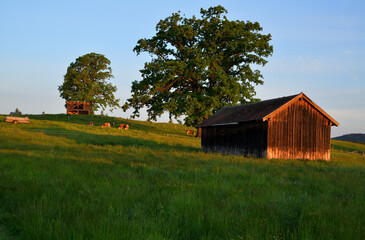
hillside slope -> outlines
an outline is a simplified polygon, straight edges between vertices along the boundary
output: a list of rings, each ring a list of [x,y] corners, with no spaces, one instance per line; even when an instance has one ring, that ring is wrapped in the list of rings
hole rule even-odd
[[[30,116],[32,124],[12,124],[3,122],[3,116],[0,116],[0,237],[23,239],[299,239],[361,239],[365,237],[365,193],[364,189],[365,175],[365,156],[333,150],[331,161],[275,160],[247,158],[236,156],[201,153],[200,148],[200,139],[185,135],[185,126],[172,124],[160,124],[97,116],[92,118],[96,126],[88,126],[91,116],[40,115]],[[130,123],[131,129],[127,131],[115,128],[100,128],[101,123],[107,122]]]
[[[341,136],[333,138],[335,140],[349,141],[351,142],[360,143],[364,144],[365,142],[365,134],[355,133],[351,134],[348,134]]]
[[[353,143],[353,142],[337,140],[331,140],[331,143],[332,147],[339,150],[351,152],[356,151],[360,153],[361,153],[365,152],[365,144]]]

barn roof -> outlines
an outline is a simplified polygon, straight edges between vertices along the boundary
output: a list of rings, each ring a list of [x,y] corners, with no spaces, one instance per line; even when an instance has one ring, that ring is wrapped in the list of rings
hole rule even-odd
[[[306,99],[310,104],[331,121],[334,125],[338,126],[339,124],[331,117],[312,101],[303,93],[299,94],[272,99],[262,101],[254,103],[245,104],[234,106],[227,106],[223,108],[209,118],[204,121],[196,127],[204,127],[222,125],[239,124],[237,123],[243,122],[259,120],[267,120],[274,112],[294,99],[302,97]]]

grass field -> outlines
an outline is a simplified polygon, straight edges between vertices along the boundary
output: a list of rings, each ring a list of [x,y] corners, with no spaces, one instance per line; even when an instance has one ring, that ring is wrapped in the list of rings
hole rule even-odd
[[[332,148],[342,151],[352,152],[354,151],[358,152],[362,154],[365,153],[365,144],[354,143],[347,141],[335,140],[331,140],[331,141]]]
[[[333,150],[330,162],[320,161],[258,159],[201,153],[199,139],[186,135],[184,126],[180,125],[144,122],[96,116],[68,116],[62,114],[29,116],[32,124],[12,124],[3,122],[4,117],[0,115],[0,239],[365,239],[365,156]],[[115,128],[121,123],[128,123],[132,129],[126,131]],[[105,129],[99,126],[105,122],[116,122],[115,127]],[[364,149],[362,144],[352,144],[351,149]],[[349,143],[338,141],[331,143],[341,146]],[[96,126],[87,126],[91,119]]]

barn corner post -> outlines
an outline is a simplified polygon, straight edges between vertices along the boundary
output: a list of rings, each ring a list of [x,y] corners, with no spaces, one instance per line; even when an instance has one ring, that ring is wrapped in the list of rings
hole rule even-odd
[[[202,128],[200,127],[196,127],[196,136],[194,137],[199,138],[203,137],[202,136]]]
[[[202,128],[197,126],[198,127],[194,127],[196,128],[196,132],[197,132],[195,137],[198,138],[202,138]],[[205,115],[203,119],[200,123],[200,124],[202,123],[210,117],[209,115]]]

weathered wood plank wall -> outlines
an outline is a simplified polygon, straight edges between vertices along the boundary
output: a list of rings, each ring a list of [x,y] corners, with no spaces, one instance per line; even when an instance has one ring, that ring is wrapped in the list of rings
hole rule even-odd
[[[330,160],[330,131],[331,126],[329,120],[314,108],[303,98],[289,103],[284,107],[280,109],[268,120],[267,153],[267,158],[296,159],[308,159],[315,160],[317,159]]]
[[[230,154],[248,156],[263,158],[266,158],[267,150],[267,122],[259,121],[255,121],[253,122],[249,122],[232,125],[226,125],[214,126],[206,127],[202,128],[202,140],[201,142],[202,150],[206,152],[214,152],[226,154]]]

